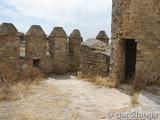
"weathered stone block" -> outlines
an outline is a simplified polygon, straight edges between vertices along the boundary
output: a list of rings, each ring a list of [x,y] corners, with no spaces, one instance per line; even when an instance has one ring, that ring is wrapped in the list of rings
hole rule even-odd
[[[160,75],[160,56],[160,48],[158,47],[160,44],[160,25],[158,21],[160,20],[159,10],[160,6],[160,1],[156,0],[113,0],[112,21],[112,43],[111,66],[111,75],[113,79],[117,81],[117,84],[130,81],[131,82],[135,80],[140,81],[146,81],[148,80],[155,81],[155,77]]]
[[[85,41],[81,44],[80,61],[80,65],[78,73],[78,75],[84,78],[86,77],[87,78],[91,76],[93,77],[91,78],[99,76],[104,77],[108,76],[109,72],[109,69],[110,57],[108,52],[110,48],[109,47],[107,44],[99,40],[95,39],[89,39]]]
[[[53,71],[53,73],[65,73],[69,72],[71,68],[69,67],[71,66],[70,63],[70,59],[68,45],[67,40],[68,42],[68,37],[66,33],[62,27],[55,27],[52,31],[50,35],[49,36],[49,51],[51,55]]]
[[[27,63],[31,66],[36,67],[44,72],[44,73],[50,71],[46,69],[46,66],[50,66],[48,64],[50,63],[48,58],[48,62],[46,59],[50,56],[47,55],[47,36],[41,27],[42,26],[36,25],[32,25],[28,31],[27,32],[25,36],[25,38],[26,44],[25,42],[26,48],[26,54],[25,58]]]
[[[16,60],[18,61],[20,54],[20,34],[16,28],[12,23],[2,23],[0,26],[0,58],[1,62],[3,58],[4,62],[6,60]]]

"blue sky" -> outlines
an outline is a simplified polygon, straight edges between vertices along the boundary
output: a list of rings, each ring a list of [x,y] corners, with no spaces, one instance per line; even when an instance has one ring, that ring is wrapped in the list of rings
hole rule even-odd
[[[96,37],[96,36],[100,30],[105,30],[110,38],[111,34],[111,14],[112,0],[0,0],[0,23],[6,22],[10,22],[14,24],[20,32],[24,32],[24,33],[28,30],[31,25],[36,24],[41,25],[47,35],[50,34],[50,33],[54,26],[63,26],[68,35],[72,32],[73,29],[79,29],[81,32],[83,38],[84,36],[84,39],[92,38]]]

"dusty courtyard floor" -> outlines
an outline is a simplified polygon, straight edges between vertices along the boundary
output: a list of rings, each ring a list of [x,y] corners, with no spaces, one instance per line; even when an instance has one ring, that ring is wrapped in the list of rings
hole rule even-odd
[[[160,114],[160,96],[147,92],[143,91],[140,97],[141,105],[134,107],[130,105],[130,97],[126,94],[117,89],[113,89],[96,86],[91,83],[80,80],[77,80],[74,76],[70,75],[65,75],[61,76],[53,76],[53,78],[50,78],[42,84],[33,88],[32,94],[27,97],[17,101],[4,102],[0,102],[0,120],[105,120],[112,119],[114,120],[118,119],[117,113],[122,112],[127,112],[118,118],[122,120],[129,119],[125,116],[128,112],[133,113],[135,112],[143,114],[153,112],[156,120],[160,120],[160,115],[156,116],[159,111]]]

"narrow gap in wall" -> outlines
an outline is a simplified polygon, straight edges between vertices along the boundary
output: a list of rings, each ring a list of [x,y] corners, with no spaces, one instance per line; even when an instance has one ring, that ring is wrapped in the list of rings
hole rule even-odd
[[[125,42],[125,82],[130,83],[134,80],[135,76],[136,68],[136,63],[137,49],[137,44],[135,40],[133,39],[126,39]]]

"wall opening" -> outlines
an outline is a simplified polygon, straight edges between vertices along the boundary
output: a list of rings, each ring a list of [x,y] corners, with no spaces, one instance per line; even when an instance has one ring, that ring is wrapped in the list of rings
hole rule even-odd
[[[129,39],[125,40],[125,82],[129,83],[133,81],[135,77],[136,67],[136,63],[137,49],[137,44],[135,40],[133,39]]]
[[[38,68],[40,68],[40,59],[33,59],[33,67]]]

